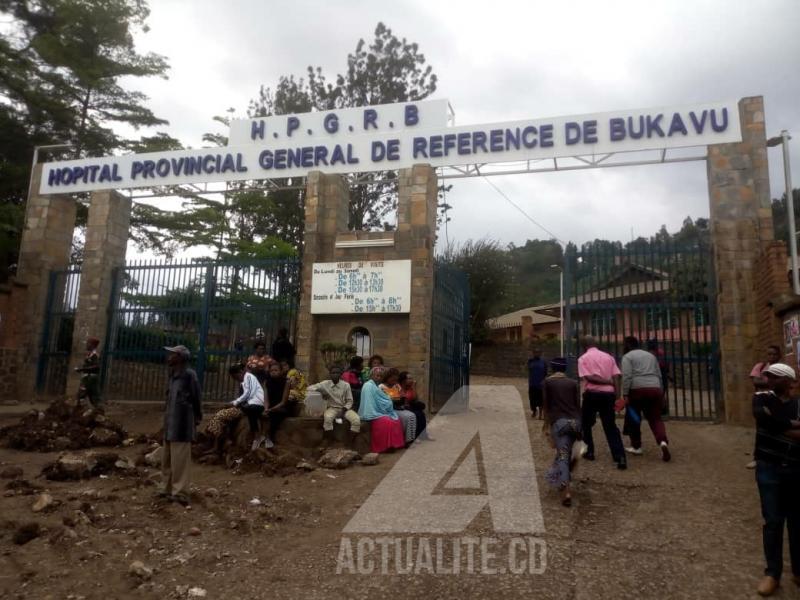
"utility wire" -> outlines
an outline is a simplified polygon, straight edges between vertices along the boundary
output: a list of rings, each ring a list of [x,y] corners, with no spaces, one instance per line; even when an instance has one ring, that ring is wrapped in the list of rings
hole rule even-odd
[[[510,198],[487,177],[484,175],[482,177],[488,185],[489,185],[524,216],[535,225],[548,234],[553,239],[559,242],[563,246],[568,245],[555,234],[534,219]]]

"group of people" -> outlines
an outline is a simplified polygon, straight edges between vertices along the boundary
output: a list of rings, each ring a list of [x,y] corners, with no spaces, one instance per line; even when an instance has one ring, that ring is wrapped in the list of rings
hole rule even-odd
[[[386,367],[381,355],[372,355],[365,368],[363,357],[353,356],[346,370],[337,365],[331,367],[328,380],[309,386],[309,390],[320,391],[326,403],[323,419],[323,432],[326,444],[333,440],[334,421],[344,419],[349,423],[351,440],[354,440],[364,422],[370,423],[370,448],[372,452],[379,453],[407,447],[417,439],[428,439],[425,406],[418,398],[415,381],[409,372]]]
[[[543,429],[556,453],[554,462],[546,474],[547,481],[561,492],[562,504],[571,506],[570,475],[577,458],[572,451],[575,443],[582,440],[584,444],[582,455],[585,460],[595,461],[593,428],[599,415],[612,459],[621,471],[627,468],[626,454],[642,455],[641,421],[647,420],[665,463],[672,458],[662,414],[665,400],[661,367],[657,356],[652,352],[641,348],[638,338],[631,336],[625,338],[621,369],[612,355],[599,349],[595,338],[588,336],[583,340],[586,352],[578,358],[579,382],[567,376],[567,362],[565,358],[555,358],[548,364],[552,372],[548,377],[548,366],[538,350],[534,350],[528,362],[529,374],[529,395],[532,417],[544,419]],[[623,434],[629,437],[630,445],[625,447],[615,420],[615,412],[625,411]]]

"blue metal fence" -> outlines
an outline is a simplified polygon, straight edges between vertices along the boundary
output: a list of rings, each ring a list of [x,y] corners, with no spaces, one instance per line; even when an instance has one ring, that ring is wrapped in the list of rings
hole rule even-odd
[[[46,311],[40,344],[41,352],[38,358],[36,378],[36,386],[38,393],[52,395],[61,395],[65,394],[69,358],[72,346],[74,321],[74,316],[77,305],[80,282],[80,268],[76,265],[65,270],[51,271],[49,278],[46,301]]]
[[[282,326],[294,334],[300,287],[300,262],[291,259],[241,262],[166,262],[146,261],[129,264],[115,271],[110,306],[110,320],[103,358],[103,380],[106,398],[126,400],[161,400],[165,391],[164,346],[185,345],[192,351],[194,366],[202,383],[205,401],[219,401],[233,398],[237,386],[227,375],[229,366],[250,354],[257,335],[262,335],[269,345]]]
[[[432,412],[438,412],[456,391],[469,384],[469,335],[470,293],[467,275],[451,266],[437,265],[435,270],[432,318],[431,323],[430,399]],[[465,391],[460,403],[465,406],[468,399]]]

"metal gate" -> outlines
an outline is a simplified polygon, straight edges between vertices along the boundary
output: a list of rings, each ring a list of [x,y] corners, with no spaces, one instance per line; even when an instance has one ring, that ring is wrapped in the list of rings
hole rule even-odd
[[[431,412],[438,412],[454,393],[469,383],[469,328],[470,300],[468,278],[464,273],[454,268],[438,264],[435,269],[431,327],[430,394]],[[463,403],[467,402],[466,387],[464,391]]]
[[[570,358],[574,361],[584,350],[582,337],[590,334],[598,340],[600,348],[621,359],[625,336],[636,336],[643,347],[655,352],[665,375],[669,416],[676,419],[713,420],[722,414],[719,380],[719,352],[716,334],[714,271],[709,241],[700,237],[679,243],[671,240],[639,240],[623,246],[619,243],[597,242],[585,245],[580,251],[567,251],[564,268],[565,326]]]
[[[70,354],[72,349],[74,318],[77,305],[80,282],[80,267],[74,266],[64,270],[52,271],[49,277],[45,308],[44,323],[40,344],[41,352],[38,358],[36,378],[37,393],[51,395],[61,395],[65,393]]]
[[[269,346],[282,326],[294,335],[300,286],[300,264],[297,259],[240,262],[142,262],[129,264],[114,273],[108,333],[104,346],[102,374],[106,398],[126,400],[161,400],[165,390],[164,347],[181,344],[190,348],[206,401],[230,400],[235,394],[237,386],[228,375],[228,366],[250,355],[257,335],[262,335]]]

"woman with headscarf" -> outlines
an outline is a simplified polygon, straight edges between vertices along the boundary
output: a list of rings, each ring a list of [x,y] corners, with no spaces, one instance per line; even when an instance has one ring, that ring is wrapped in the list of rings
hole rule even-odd
[[[581,437],[581,421],[580,388],[577,382],[566,375],[567,364],[565,358],[555,358],[549,362],[554,373],[544,380],[543,389],[543,397],[544,427],[556,452],[553,463],[546,473],[546,481],[561,492],[562,504],[567,507],[571,506],[570,480],[573,466],[572,459],[573,444]]]
[[[390,450],[405,447],[405,439],[403,425],[393,407],[392,400],[377,386],[384,378],[385,371],[383,367],[372,368],[370,380],[364,383],[361,392],[361,401],[358,412],[361,422],[370,422],[371,444],[371,452],[380,453]]]

